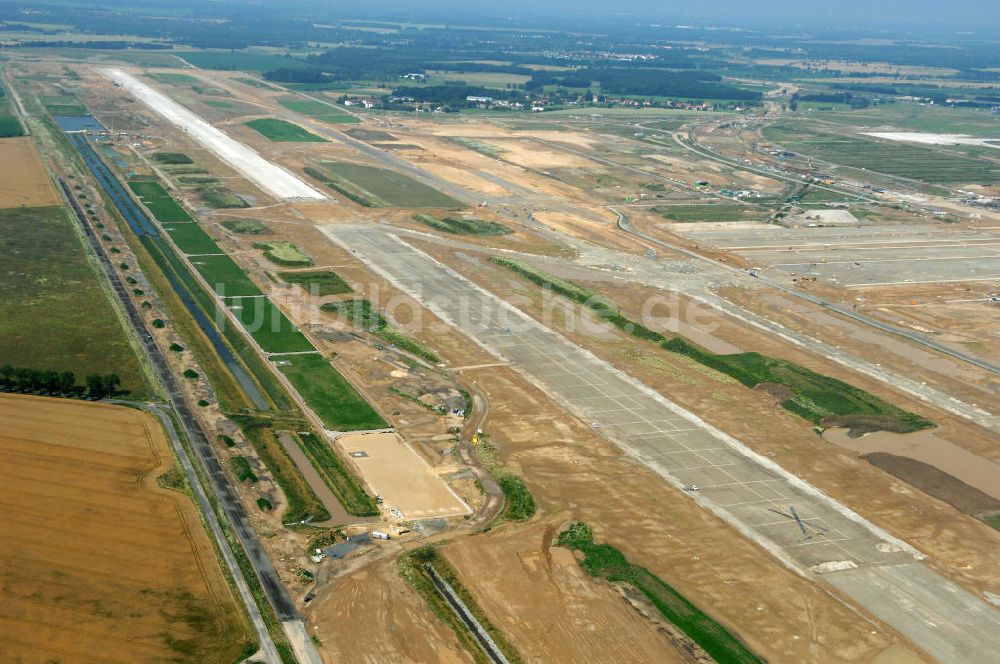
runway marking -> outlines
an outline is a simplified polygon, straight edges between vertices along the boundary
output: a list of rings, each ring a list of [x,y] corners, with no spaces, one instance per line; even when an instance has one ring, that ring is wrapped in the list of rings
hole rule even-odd
[[[956,283],[986,281],[1000,281],[1000,274],[994,276],[988,277],[924,280],[914,280],[883,282],[865,282],[845,283],[841,284],[846,287],[864,287],[885,286],[917,284]]]

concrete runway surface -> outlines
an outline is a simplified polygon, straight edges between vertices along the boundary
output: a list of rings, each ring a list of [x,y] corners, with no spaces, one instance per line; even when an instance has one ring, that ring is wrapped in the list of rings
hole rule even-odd
[[[400,289],[461,330],[491,354],[507,362],[566,409],[591,424],[625,451],[679,488],[699,487],[685,493],[796,571],[826,581],[942,662],[994,661],[1000,649],[1000,611],[920,564],[922,554],[746,446],[501,300],[383,228],[335,226],[324,229],[326,234]]]
[[[197,142],[262,189],[279,200],[288,199],[325,200],[327,196],[289,171],[261,157],[256,151],[232,138],[184,107],[119,69],[101,69],[101,73],[172,124],[183,130]]]

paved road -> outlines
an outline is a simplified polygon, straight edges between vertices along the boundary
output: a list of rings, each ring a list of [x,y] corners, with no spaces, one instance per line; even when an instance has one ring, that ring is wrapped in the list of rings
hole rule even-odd
[[[185,449],[181,444],[172,421],[162,408],[154,404],[143,404],[144,408],[158,416],[163,423],[176,454],[187,476],[196,500],[223,555],[224,560],[254,626],[261,652],[268,662],[279,663],[280,659],[259,610],[232,552],[197,474]],[[135,334],[161,382],[160,387],[171,395],[171,400],[176,404],[177,397],[183,401],[183,395],[177,392],[168,364],[145,324],[144,320],[129,296],[126,287],[101,244],[66,182],[60,179],[60,185],[75,214],[90,245],[99,260],[102,270],[124,309]],[[190,423],[186,421],[185,430],[189,429]],[[187,437],[192,440],[190,430]]]
[[[262,616],[223,532],[216,514],[211,505],[190,458],[182,444],[170,416],[157,404],[137,404],[142,408],[154,414],[160,419],[189,482],[196,500],[221,553],[255,629],[261,653],[268,662],[280,663],[280,659]]]
[[[833,585],[943,662],[989,661],[1000,649],[1000,613],[983,601],[932,572],[921,563],[921,553],[714,427],[488,292],[382,228],[338,226],[327,231],[332,241],[352,251],[376,272],[458,328],[488,352],[505,361],[570,412],[587,421],[625,451],[793,569]],[[926,608],[906,600],[915,592],[907,581],[911,570],[919,570],[921,597],[934,599],[936,621],[929,620]],[[881,594],[868,591],[874,585],[886,588]],[[864,577],[866,584],[852,581]]]

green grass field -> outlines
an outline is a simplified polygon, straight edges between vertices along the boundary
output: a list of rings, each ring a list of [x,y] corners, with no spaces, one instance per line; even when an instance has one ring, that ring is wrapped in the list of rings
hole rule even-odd
[[[313,351],[315,349],[311,343],[267,297],[250,297],[246,298],[226,298],[225,305],[240,321],[246,330],[258,343],[265,352],[274,353]]]
[[[302,60],[286,56],[246,51],[209,51],[173,51],[174,55],[199,68],[232,71],[263,72],[284,68],[306,68],[310,66]]]
[[[323,296],[344,294],[353,292],[349,285],[338,275],[331,271],[308,271],[304,272],[281,272],[277,275],[287,283],[296,284],[314,295]]]
[[[401,174],[380,168],[344,162],[323,162],[323,166],[327,173],[333,176],[341,187],[345,185],[376,207],[439,208],[458,208],[465,207],[462,203],[430,187]]]
[[[164,223],[163,227],[177,245],[180,251],[188,255],[203,254],[214,254],[223,253],[215,242],[203,229],[199,224],[192,222],[180,222],[178,223]]]
[[[870,139],[839,134],[814,132],[804,125],[785,122],[764,128],[764,136],[787,149],[839,165],[937,184],[993,183],[1000,179],[1000,164],[956,153],[954,148],[923,146],[909,143]]]
[[[127,184],[159,222],[185,222],[193,220],[184,208],[174,200],[159,182],[149,181],[132,181]]]
[[[206,186],[198,188],[199,196],[204,204],[209,207],[215,209],[238,209],[250,207],[249,203],[237,194],[223,187],[211,186]]]
[[[84,116],[89,115],[88,110],[76,96],[72,95],[62,95],[60,96],[44,96],[39,98],[46,110],[53,115],[74,116]]]
[[[696,222],[723,222],[756,220],[765,218],[767,214],[765,210],[756,206],[724,203],[716,204],[663,206],[655,208],[656,212],[666,219],[677,222],[685,223]]]
[[[289,380],[306,402],[328,429],[336,431],[350,431],[386,428],[386,422],[361,396],[340,373],[336,371],[327,359],[319,354],[285,356],[275,362],[278,368]]]
[[[12,115],[4,102],[0,102],[0,138],[23,136],[23,129],[18,119]]]
[[[239,234],[258,235],[267,234],[271,232],[264,222],[254,219],[234,219],[221,222],[222,226],[231,232]]]
[[[200,85],[201,81],[194,77],[186,74],[178,73],[154,73],[149,75],[159,82],[174,85],[189,86]]]
[[[909,432],[933,426],[932,422],[895,406],[866,391],[785,360],[751,352],[728,355],[717,355],[704,350],[680,337],[670,338],[622,315],[615,306],[592,291],[526,264],[499,257],[493,257],[489,260],[522,276],[535,284],[589,308],[597,313],[603,321],[637,338],[660,344],[666,350],[684,355],[706,366],[731,376],[751,389],[761,384],[781,385],[788,391],[790,397],[780,403],[782,407],[816,424],[849,427],[855,432],[885,430],[899,432]]]
[[[255,243],[254,247],[263,250],[265,257],[269,260],[280,265],[292,267],[307,267],[313,265],[313,261],[292,243],[287,241],[270,241],[266,242]]]
[[[186,154],[175,152],[158,152],[152,155],[153,160],[159,163],[167,165],[185,165],[194,163],[192,158]]]
[[[216,256],[198,256],[191,259],[192,264],[218,294],[227,297],[252,296],[261,294],[260,290],[228,255],[220,255]]]
[[[645,568],[630,563],[620,551],[608,544],[597,544],[589,527],[577,521],[559,535],[556,544],[584,554],[580,564],[592,577],[602,578],[612,583],[630,585],[642,593],[666,619],[677,627],[702,648],[719,664],[758,664],[763,661],[718,623],[665,582]]]
[[[60,207],[0,209],[0,363],[29,368],[74,372],[78,383],[83,384],[86,375],[116,373],[121,379],[121,387],[140,397],[151,393],[120,321],[102,285],[102,278],[89,262],[82,242],[67,211]]]
[[[358,118],[334,106],[322,102],[302,99],[286,100],[278,102],[284,107],[295,112],[313,117],[329,124],[356,124],[360,122]]]
[[[10,137],[14,137],[23,135],[23,129],[20,122],[13,113],[10,104],[13,104],[6,96],[6,92],[0,84],[0,138]]]
[[[438,230],[459,235],[485,235],[489,236],[504,235],[514,233],[511,229],[497,222],[474,219],[468,219],[457,217],[450,217],[440,218],[425,214],[419,214],[412,217],[416,220]]]
[[[1000,116],[977,109],[910,103],[897,103],[880,105],[865,109],[828,113],[823,116],[824,121],[859,127],[891,126],[893,131],[908,131],[938,133],[963,133],[978,137],[991,138],[1000,138]]]
[[[277,118],[267,118],[249,121],[245,124],[272,141],[279,142],[327,142],[327,140],[310,132],[295,124]]]

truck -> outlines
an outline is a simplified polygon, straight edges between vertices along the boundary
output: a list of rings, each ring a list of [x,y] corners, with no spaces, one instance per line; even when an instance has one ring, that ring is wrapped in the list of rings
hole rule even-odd
[[[371,534],[372,538],[382,540],[390,540],[390,534],[380,531],[372,531]]]

